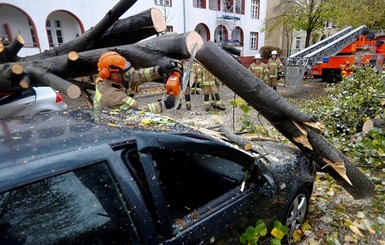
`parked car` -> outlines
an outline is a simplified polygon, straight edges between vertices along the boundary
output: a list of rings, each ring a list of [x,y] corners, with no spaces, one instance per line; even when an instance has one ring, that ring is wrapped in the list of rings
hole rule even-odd
[[[298,149],[274,142],[266,142],[261,145],[262,152],[250,153],[239,149],[233,145],[162,116],[131,111],[121,115],[109,110],[98,111],[86,108],[79,108],[60,112],[51,112],[30,116],[13,117],[0,120],[0,174],[0,244],[209,244],[238,244],[240,236],[249,225],[254,225],[258,219],[262,219],[270,229],[274,221],[280,221],[294,232],[305,219],[315,176],[315,166]]]
[[[41,86],[39,87],[33,87],[26,89],[18,90],[18,91],[0,96],[0,118],[23,115],[30,115],[35,114],[46,111],[58,111],[67,109],[67,106],[59,92],[54,90],[48,86]]]

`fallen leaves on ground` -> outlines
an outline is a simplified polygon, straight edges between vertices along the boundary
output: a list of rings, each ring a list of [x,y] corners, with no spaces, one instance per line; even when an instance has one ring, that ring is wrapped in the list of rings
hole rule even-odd
[[[318,173],[315,184],[309,208],[308,220],[305,227],[302,227],[303,235],[302,240],[297,244],[329,244],[333,245],[358,244],[374,244],[384,245],[385,237],[385,214],[381,203],[372,202],[376,197],[377,192],[372,199],[356,200],[333,180],[328,174]]]

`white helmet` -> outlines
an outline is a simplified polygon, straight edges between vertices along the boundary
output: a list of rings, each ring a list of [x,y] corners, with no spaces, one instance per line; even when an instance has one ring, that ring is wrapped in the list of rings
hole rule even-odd
[[[259,53],[255,55],[254,58],[255,59],[261,59],[261,55]]]
[[[271,55],[278,55],[278,52],[276,50],[272,50]]]

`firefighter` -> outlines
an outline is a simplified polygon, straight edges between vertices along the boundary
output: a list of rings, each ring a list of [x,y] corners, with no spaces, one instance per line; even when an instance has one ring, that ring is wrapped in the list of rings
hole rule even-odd
[[[131,89],[143,83],[163,78],[163,75],[168,76],[168,74],[176,68],[174,64],[170,63],[170,64],[137,70],[135,70],[127,60],[116,52],[109,51],[101,55],[98,62],[98,68],[100,80],[96,85],[95,95],[93,104],[95,108],[110,108],[122,110],[133,109],[138,109],[155,113],[159,113],[166,109],[172,109],[175,105],[175,97],[171,95],[168,95],[165,100],[161,100],[145,105],[140,105],[138,101],[134,99],[131,93]]]
[[[275,90],[277,90],[278,82],[281,78],[282,74],[282,70],[283,66],[281,61],[278,58],[278,52],[275,50],[274,49],[271,53],[270,58],[267,63],[268,71],[268,85],[274,89]]]
[[[201,84],[202,88],[202,92],[204,96],[204,106],[206,111],[210,111],[210,94],[214,95],[214,100],[212,104],[212,108],[219,110],[225,110],[225,107],[223,107],[221,101],[216,82],[217,78],[208,71],[208,70],[198,63],[197,63],[195,67],[195,73],[197,77],[197,81]]]
[[[266,64],[261,61],[261,56],[260,54],[256,54],[253,59],[254,62],[251,64],[250,65],[248,69],[254,74],[254,76],[260,79],[266,83],[267,83],[268,77],[268,69]]]

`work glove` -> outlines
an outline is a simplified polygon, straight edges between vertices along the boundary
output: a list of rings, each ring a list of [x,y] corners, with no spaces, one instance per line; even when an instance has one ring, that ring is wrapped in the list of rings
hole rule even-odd
[[[161,76],[165,75],[164,74],[168,75],[177,67],[174,64],[170,63],[169,64],[165,64],[165,65],[158,66],[158,74]]]
[[[277,80],[278,79],[279,81],[282,77],[282,72],[278,72]]]
[[[176,100],[175,96],[171,95],[168,95],[164,101],[164,105],[166,109],[171,109],[175,107]]]

